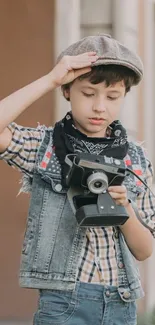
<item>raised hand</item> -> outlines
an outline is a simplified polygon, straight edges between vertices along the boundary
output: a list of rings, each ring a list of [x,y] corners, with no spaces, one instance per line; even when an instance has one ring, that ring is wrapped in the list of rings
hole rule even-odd
[[[98,59],[98,57],[95,52],[88,52],[75,56],[64,56],[47,76],[50,78],[51,84],[54,84],[56,88],[57,87],[71,82],[78,77],[83,74],[87,73],[92,70],[91,69],[91,65]]]

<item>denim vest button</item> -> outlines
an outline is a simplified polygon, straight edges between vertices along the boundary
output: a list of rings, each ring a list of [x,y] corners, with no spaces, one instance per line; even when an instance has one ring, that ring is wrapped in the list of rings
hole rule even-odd
[[[110,291],[108,289],[105,293],[107,297],[110,297]]]
[[[130,292],[126,291],[123,293],[123,297],[126,299],[130,298],[131,295]]]
[[[55,187],[55,190],[59,192],[62,190],[62,185],[61,184],[57,184]]]
[[[124,264],[121,262],[119,262],[118,265],[119,268],[122,269],[124,268]]]

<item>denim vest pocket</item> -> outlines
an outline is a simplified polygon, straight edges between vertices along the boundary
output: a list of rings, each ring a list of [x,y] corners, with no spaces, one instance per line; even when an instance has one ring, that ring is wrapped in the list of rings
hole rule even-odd
[[[39,170],[41,169],[38,169],[38,173],[40,174],[42,180],[43,180],[47,183],[51,185],[52,190],[57,193],[65,194],[67,193],[67,189],[64,188],[61,183],[61,176],[50,172]]]
[[[27,255],[29,254],[31,249],[32,243],[32,241],[34,237],[34,219],[31,217],[30,216],[27,220],[27,224],[26,226],[24,238],[22,250],[22,254]]]
[[[44,273],[48,273],[49,271],[51,260],[53,253],[55,245],[55,241],[58,235],[59,231],[59,226],[63,211],[64,205],[67,197],[63,194],[57,194],[50,190],[48,186],[44,189],[44,195],[42,199],[42,204],[39,216],[37,222],[38,234],[37,239],[34,259],[33,264],[33,269]]]
[[[51,190],[52,188],[53,192],[61,194],[66,194],[67,192],[67,190],[62,187],[61,183],[61,179],[58,177],[56,178],[55,176],[51,177],[51,175],[42,175],[41,178],[46,182],[51,185]]]

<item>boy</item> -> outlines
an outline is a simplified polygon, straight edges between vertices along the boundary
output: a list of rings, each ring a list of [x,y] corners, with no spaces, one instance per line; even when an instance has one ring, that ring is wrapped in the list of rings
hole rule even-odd
[[[38,80],[23,88],[1,101],[0,106],[0,147],[1,157],[10,165],[17,167],[25,176],[23,182],[23,189],[31,191],[31,198],[26,232],[22,252],[20,275],[20,284],[24,287],[39,289],[39,294],[38,308],[34,317],[34,325],[45,324],[88,325],[112,325],[136,324],[136,308],[135,301],[143,296],[143,292],[134,258],[141,261],[149,257],[152,252],[152,235],[155,231],[155,222],[154,215],[155,201],[153,195],[131,174],[126,176],[123,185],[108,186],[108,192],[117,205],[124,207],[129,216],[128,220],[122,225],[105,227],[79,227],[67,196],[66,174],[67,170],[65,160],[66,155],[79,152],[111,157],[123,160],[130,169],[142,175],[145,182],[150,186],[152,178],[152,168],[141,147],[128,142],[126,131],[118,120],[120,111],[125,94],[130,90],[131,86],[138,84],[143,74],[143,68],[140,59],[128,49],[107,35],[87,37],[72,45],[59,56],[57,64],[51,72]],[[63,94],[71,104],[71,110],[54,128],[39,127],[35,129],[22,127],[12,122],[29,106],[37,99],[58,86],[62,87]]]

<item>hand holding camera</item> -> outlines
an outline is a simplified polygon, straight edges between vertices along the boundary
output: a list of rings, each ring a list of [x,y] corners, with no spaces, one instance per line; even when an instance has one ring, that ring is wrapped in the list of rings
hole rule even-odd
[[[125,186],[126,185],[122,185],[118,186],[110,186],[108,189],[108,191],[111,196],[115,201],[117,205],[121,205],[125,207],[127,207],[127,206],[129,203],[127,195],[127,190]]]
[[[95,227],[123,225],[129,217],[125,208],[126,204],[128,203],[126,186],[121,185],[126,175],[126,169],[124,161],[111,157],[94,155],[85,153],[79,153],[77,154],[73,154],[67,155],[65,161],[68,165],[68,171],[66,177],[66,185],[69,187],[68,194],[69,201],[73,209],[79,225],[86,227]]]

